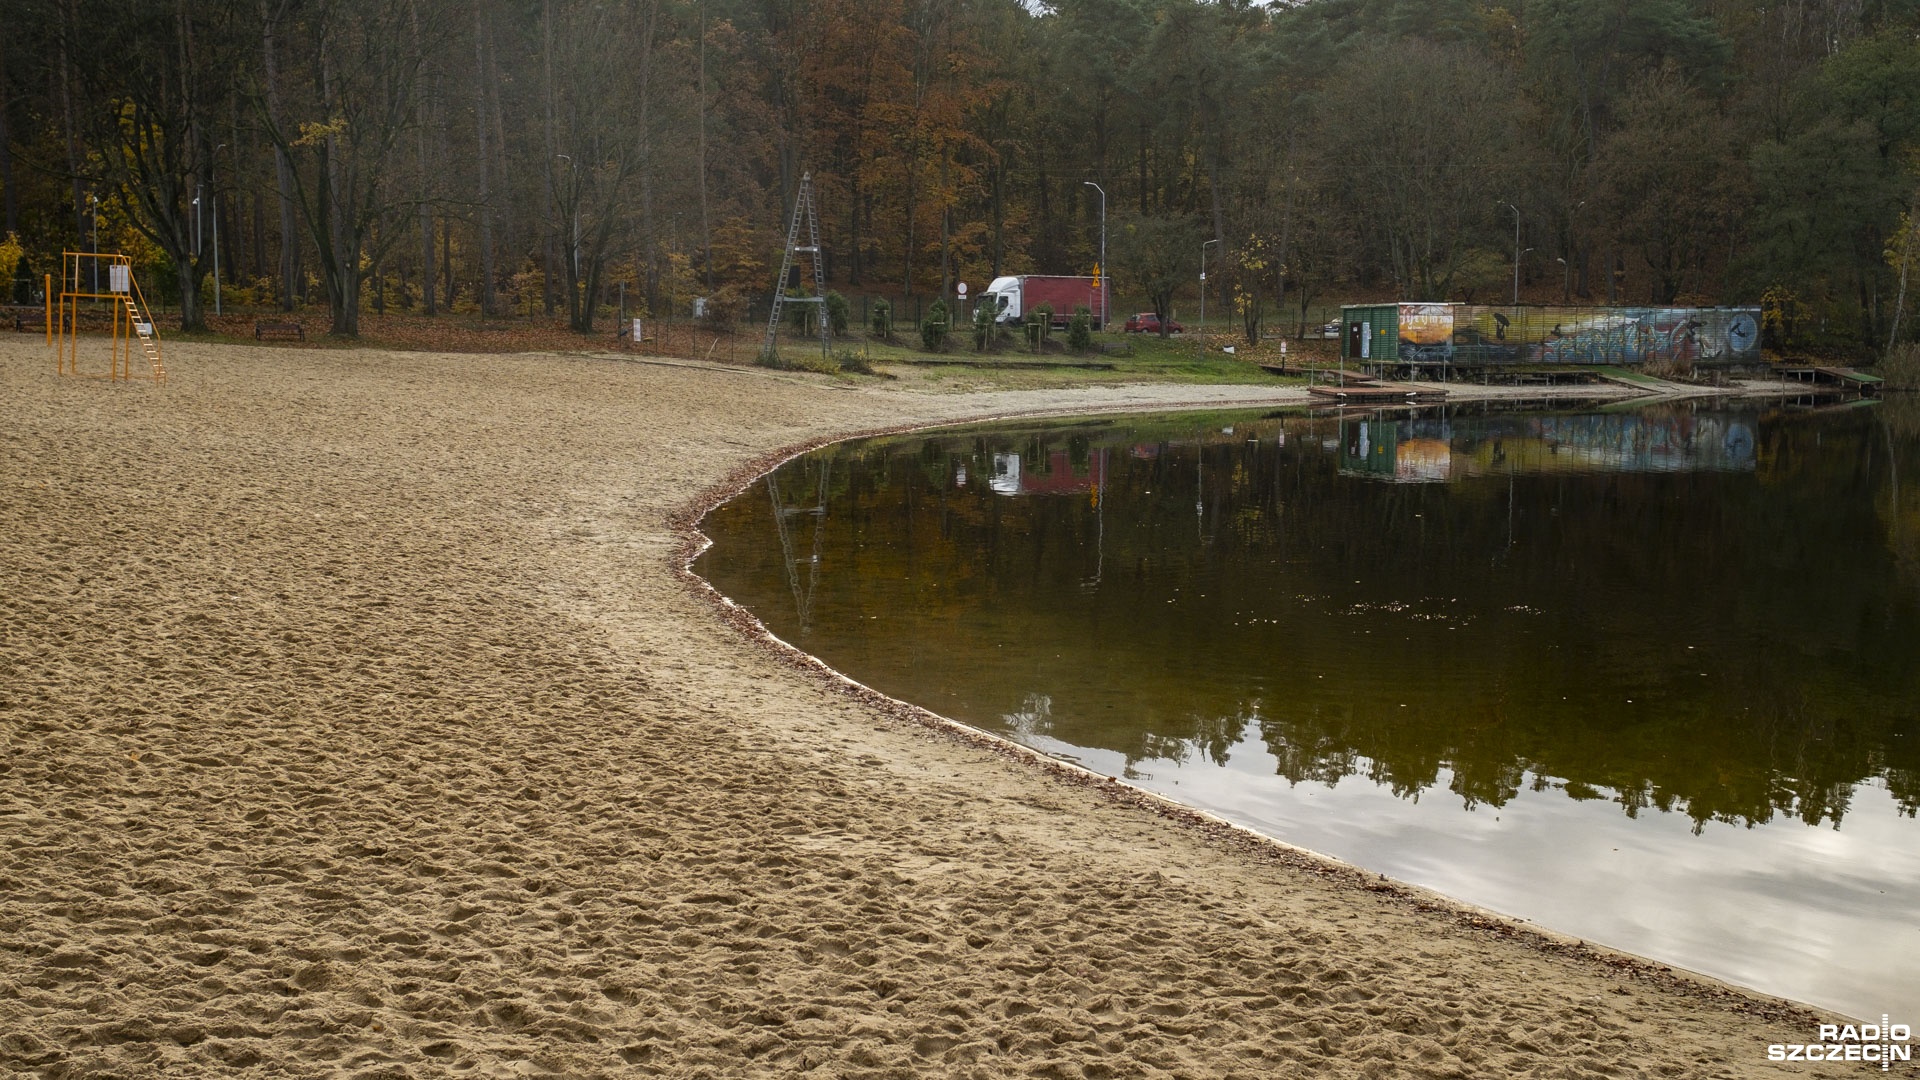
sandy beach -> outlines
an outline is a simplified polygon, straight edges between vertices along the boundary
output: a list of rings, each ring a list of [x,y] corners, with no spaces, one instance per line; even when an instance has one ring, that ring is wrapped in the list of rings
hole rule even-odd
[[[1076,776],[849,685],[773,644],[684,570],[699,512],[791,448],[857,432],[1020,412],[1305,398],[1299,390],[1165,386],[970,392],[675,362],[171,345],[165,386],[60,378],[38,337],[0,338],[0,1072],[34,1076],[667,1077],[1735,1077],[1815,1075],[1844,1067],[1767,1062],[1768,1044],[1812,1041],[1813,1012],[1515,925],[1181,812],[1118,785]]]

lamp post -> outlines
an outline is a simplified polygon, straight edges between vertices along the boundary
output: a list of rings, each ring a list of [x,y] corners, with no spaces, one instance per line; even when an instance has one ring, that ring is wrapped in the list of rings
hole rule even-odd
[[[1556,261],[1560,262],[1563,267],[1563,304],[1570,303],[1570,265],[1567,259],[1563,258],[1557,258]]]
[[[1521,257],[1520,240],[1521,215],[1517,207],[1510,202],[1503,202],[1514,214],[1514,248],[1515,252],[1514,263],[1512,303],[1517,306]]]
[[[1101,231],[1100,264],[1101,311],[1099,321],[1101,328],[1105,329],[1110,316],[1110,304],[1109,300],[1111,271],[1107,264],[1106,198],[1103,187],[1094,182],[1085,180],[1084,185],[1093,187],[1099,192],[1101,200]]]
[[[1217,238],[1203,242],[1200,251],[1200,301],[1199,338],[1201,354],[1204,358],[1204,335],[1206,331],[1205,308],[1206,280],[1205,262],[1208,246],[1220,242]]]

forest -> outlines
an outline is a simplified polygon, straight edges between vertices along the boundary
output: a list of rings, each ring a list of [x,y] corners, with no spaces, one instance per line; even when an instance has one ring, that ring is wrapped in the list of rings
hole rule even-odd
[[[1204,257],[1209,301],[1249,335],[1298,324],[1328,299],[1764,304],[1773,344],[1875,355],[1914,338],[1920,207],[1920,0],[1305,0],[458,0],[9,0],[0,46],[0,264],[14,267],[12,301],[29,302],[64,250],[127,251],[191,329],[203,325],[216,267],[227,305],[328,311],[334,335],[356,336],[363,311],[563,319],[583,334],[604,328],[616,297],[629,313],[687,316],[697,296],[723,318],[771,295],[800,178],[812,177],[830,286],[851,295],[934,298],[1011,273],[1093,274],[1105,242],[1114,290],[1163,311],[1194,300]]]

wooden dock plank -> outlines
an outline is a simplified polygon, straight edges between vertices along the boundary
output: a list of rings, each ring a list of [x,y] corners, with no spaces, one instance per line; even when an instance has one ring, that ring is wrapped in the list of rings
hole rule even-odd
[[[1309,395],[1345,402],[1358,403],[1366,402],[1411,401],[1428,402],[1446,400],[1447,391],[1404,384],[1379,383],[1364,385],[1350,384],[1346,386],[1320,385],[1309,387]]]

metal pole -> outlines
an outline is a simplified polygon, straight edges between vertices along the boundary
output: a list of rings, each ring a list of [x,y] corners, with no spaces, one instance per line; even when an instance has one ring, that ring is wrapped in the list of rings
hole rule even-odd
[[[1513,211],[1515,223],[1514,240],[1514,259],[1512,303],[1517,306],[1518,300],[1518,294],[1521,250],[1520,245],[1520,234],[1521,218],[1520,213],[1516,206],[1507,201],[1508,208]]]
[[[1206,281],[1205,260],[1208,246],[1220,242],[1217,238],[1203,242],[1200,251],[1200,266],[1199,285],[1200,291],[1199,350],[1203,359],[1205,347],[1204,338],[1206,330],[1205,308],[1206,288]]]
[[[1101,197],[1101,231],[1100,264],[1101,300],[1102,310],[1100,316],[1101,329],[1105,329],[1110,317],[1110,282],[1111,272],[1107,262],[1106,198],[1103,187],[1091,181],[1085,181],[1083,185],[1094,187]]]
[[[214,264],[213,268],[215,291],[215,300],[216,316],[222,315],[221,304],[220,251],[218,230],[217,191],[210,196],[212,216],[212,236]]]

